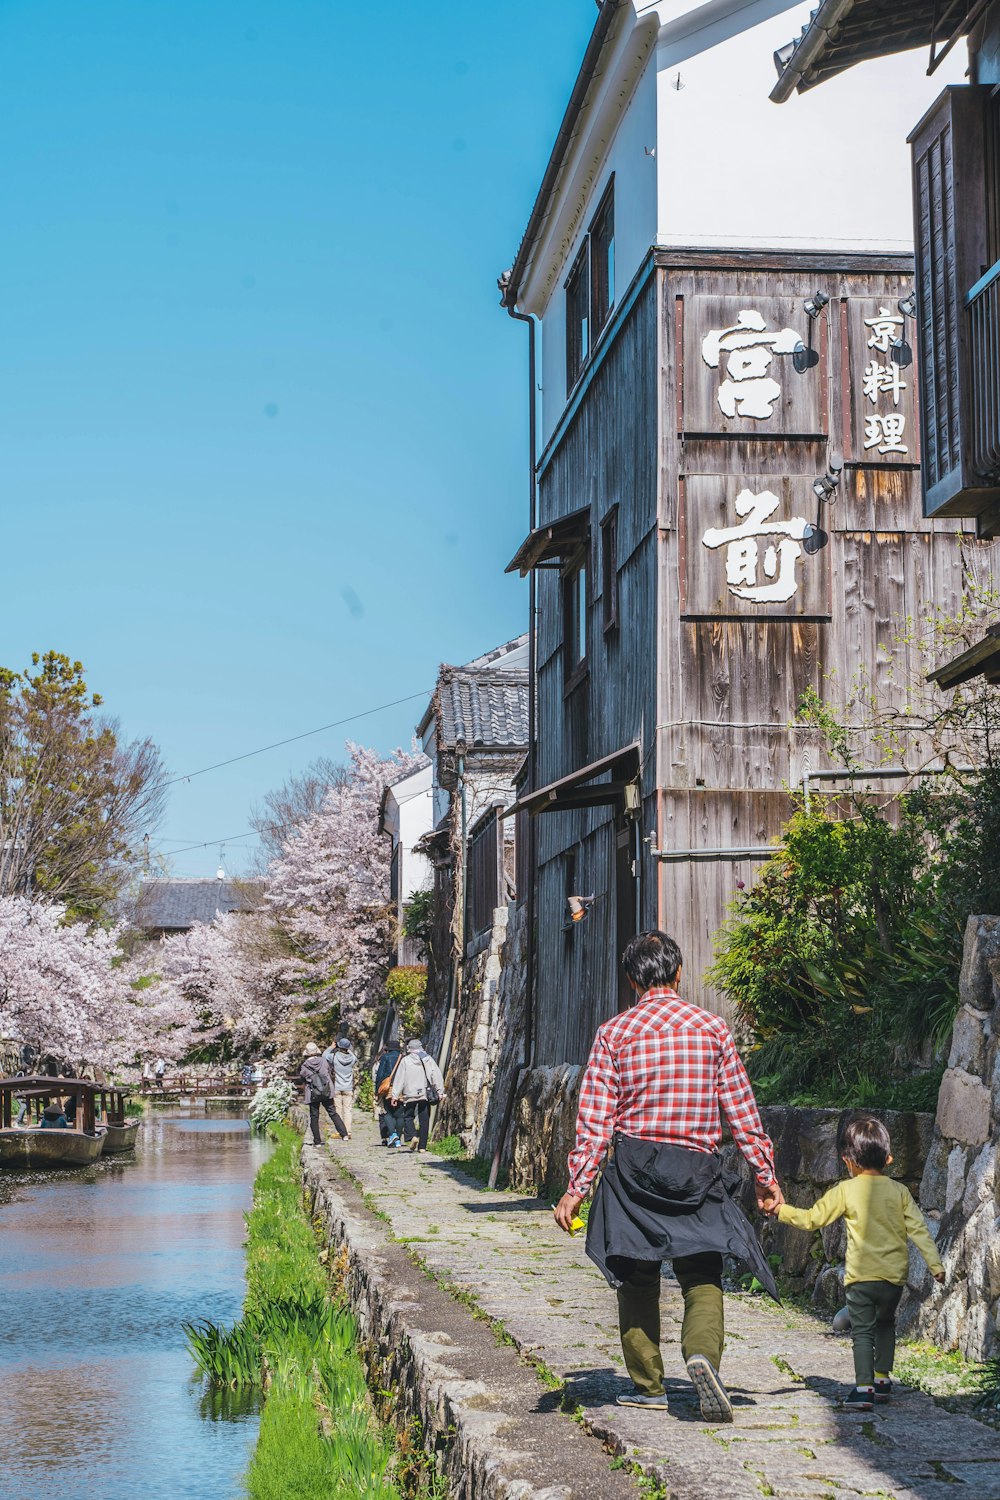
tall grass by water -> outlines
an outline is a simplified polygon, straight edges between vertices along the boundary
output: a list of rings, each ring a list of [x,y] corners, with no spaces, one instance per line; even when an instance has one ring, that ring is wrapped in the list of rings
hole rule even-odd
[[[330,1282],[318,1256],[315,1237],[303,1210],[297,1166],[299,1136],[285,1125],[275,1128],[276,1150],[257,1175],[253,1208],[247,1218],[247,1292],[242,1318],[229,1330],[208,1322],[185,1327],[192,1355],[213,1388],[261,1388],[265,1394],[257,1446],[244,1481],[252,1500],[399,1500],[392,1476],[394,1448],[375,1422],[363,1369],[355,1347],[356,1327],[352,1316],[332,1295]]]

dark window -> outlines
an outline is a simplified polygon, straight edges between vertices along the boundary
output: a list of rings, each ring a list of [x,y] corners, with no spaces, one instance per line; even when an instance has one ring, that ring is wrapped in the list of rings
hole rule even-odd
[[[615,302],[615,279],[614,268],[615,242],[613,178],[605,193],[590,230],[590,250],[592,285],[592,301],[591,312],[593,341],[596,341],[607,322]]]
[[[586,240],[566,284],[566,313],[567,319],[566,368],[567,394],[573,389],[589,355],[589,244]]]
[[[609,631],[618,625],[618,579],[617,562],[618,558],[617,535],[618,507],[614,506],[601,522],[601,555],[602,607],[603,629]]]
[[[565,285],[567,326],[566,337],[567,396],[571,393],[588,361],[592,348],[608,321],[615,302],[614,179],[612,175]]]
[[[995,265],[1000,259],[1000,89],[995,89],[991,95],[986,106],[985,123],[986,250],[989,266]]]
[[[563,600],[565,681],[567,686],[573,685],[586,666],[589,605],[589,595],[588,544],[568,566],[563,576]]]

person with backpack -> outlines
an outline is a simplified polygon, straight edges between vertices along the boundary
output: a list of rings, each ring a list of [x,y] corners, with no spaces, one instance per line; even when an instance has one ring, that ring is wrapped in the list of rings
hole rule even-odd
[[[343,1121],[335,1109],[333,1098],[333,1081],[329,1065],[314,1042],[309,1042],[304,1049],[304,1057],[298,1077],[306,1084],[305,1101],[309,1111],[309,1120],[313,1146],[321,1145],[319,1113],[321,1107],[326,1111],[341,1139],[346,1139],[347,1133]]]
[[[351,1139],[351,1129],[353,1121],[353,1097],[356,1065],[358,1059],[352,1048],[349,1038],[342,1036],[337,1039],[336,1044],[325,1051],[323,1055],[330,1068],[333,1080],[334,1096],[334,1105],[344,1123],[347,1139]]]
[[[394,1107],[403,1107],[403,1137],[410,1145],[411,1151],[418,1152],[426,1149],[428,1139],[430,1108],[444,1100],[444,1081],[437,1063],[424,1051],[422,1041],[414,1038],[407,1045],[406,1052],[397,1064],[391,1079],[390,1096]]]
[[[374,1090],[376,1110],[382,1112],[378,1117],[383,1144],[390,1148],[398,1149],[402,1146],[401,1135],[403,1127],[402,1109],[391,1097],[393,1076],[401,1055],[397,1045],[390,1044],[382,1049],[373,1074]]]

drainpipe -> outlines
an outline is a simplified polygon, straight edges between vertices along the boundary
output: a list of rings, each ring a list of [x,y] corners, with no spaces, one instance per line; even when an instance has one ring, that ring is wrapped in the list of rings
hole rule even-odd
[[[533,1065],[535,1048],[534,989],[535,971],[536,876],[537,827],[535,817],[529,814],[526,821],[528,886],[526,904],[526,946],[524,1028],[522,1062],[513,1077],[489,1173],[488,1186],[494,1189],[511,1123],[518,1086],[522,1076]],[[536,411],[536,321],[530,314],[519,312],[507,298],[510,274],[506,271],[499,280],[502,304],[510,317],[527,325],[529,338],[528,358],[529,452],[529,531],[537,527],[536,451],[537,447]],[[537,786],[536,746],[536,572],[532,568],[529,578],[528,685],[528,748],[526,786],[529,793]]]

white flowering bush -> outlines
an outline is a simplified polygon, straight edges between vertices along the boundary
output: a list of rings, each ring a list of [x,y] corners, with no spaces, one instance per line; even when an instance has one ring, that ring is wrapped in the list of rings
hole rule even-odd
[[[268,1124],[283,1121],[296,1096],[296,1089],[292,1083],[283,1079],[277,1079],[268,1085],[257,1090],[249,1106],[249,1117],[252,1128],[262,1132]]]

